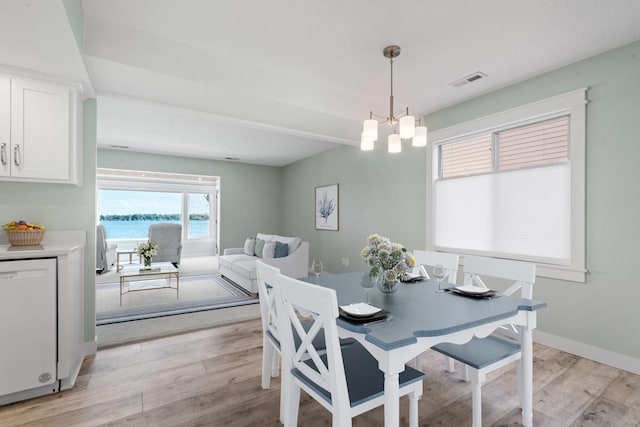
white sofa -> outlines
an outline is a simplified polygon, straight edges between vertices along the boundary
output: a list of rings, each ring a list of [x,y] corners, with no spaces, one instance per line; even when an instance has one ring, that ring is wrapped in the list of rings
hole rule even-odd
[[[274,241],[289,244],[289,252],[287,256],[279,258],[266,258],[245,254],[245,247],[239,248],[228,248],[224,250],[224,254],[219,257],[219,266],[221,275],[248,291],[256,299],[258,295],[258,290],[256,276],[256,261],[259,259],[270,265],[279,268],[284,275],[296,278],[308,277],[309,253],[309,243],[297,238],[286,237],[275,235],[267,235],[258,233],[256,237],[267,242]]]

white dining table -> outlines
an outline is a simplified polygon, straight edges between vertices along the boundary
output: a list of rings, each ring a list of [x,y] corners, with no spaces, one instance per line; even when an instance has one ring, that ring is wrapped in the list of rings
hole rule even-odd
[[[394,427],[399,425],[399,373],[405,369],[405,364],[436,344],[447,342],[462,344],[475,337],[485,337],[504,324],[514,324],[520,329],[521,359],[520,379],[522,386],[521,400],[523,425],[530,427],[533,421],[532,394],[532,331],[536,326],[536,312],[547,305],[543,302],[499,295],[489,299],[468,298],[450,292],[436,293],[438,286],[436,281],[423,281],[412,283],[402,283],[395,293],[387,294],[375,289],[370,292],[369,304],[389,312],[389,319],[368,324],[354,323],[340,317],[337,321],[341,336],[357,339],[378,361],[380,370],[385,374],[384,426]],[[345,273],[341,274],[327,274],[303,280],[336,290],[339,306],[365,302],[366,290],[361,285],[362,273]]]

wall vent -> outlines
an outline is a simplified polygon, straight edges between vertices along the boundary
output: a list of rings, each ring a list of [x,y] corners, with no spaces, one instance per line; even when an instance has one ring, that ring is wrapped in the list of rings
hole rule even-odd
[[[479,71],[464,77],[460,79],[449,84],[450,86],[455,87],[460,87],[478,80],[487,77],[487,75]]]

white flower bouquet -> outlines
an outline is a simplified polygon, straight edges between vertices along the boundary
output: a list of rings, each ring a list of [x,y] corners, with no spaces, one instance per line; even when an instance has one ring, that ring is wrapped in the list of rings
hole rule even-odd
[[[157,254],[160,246],[156,244],[149,241],[138,244],[137,251],[139,255],[144,261],[144,265],[150,265],[151,258]]]
[[[366,263],[371,269],[369,274],[371,278],[381,277],[384,290],[393,286],[404,277],[406,270],[415,266],[416,262],[412,254],[401,244],[391,242],[389,238],[374,234],[368,237],[367,244],[362,250],[361,254],[364,258]]]

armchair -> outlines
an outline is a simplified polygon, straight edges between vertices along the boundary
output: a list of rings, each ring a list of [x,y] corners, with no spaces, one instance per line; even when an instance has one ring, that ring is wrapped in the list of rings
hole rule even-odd
[[[96,226],[96,271],[100,271],[100,274],[109,271],[115,262],[117,245],[112,243],[110,244],[107,243],[107,235],[105,227],[100,224]]]
[[[169,223],[157,223],[149,226],[148,235],[149,241],[156,243],[159,247],[158,253],[152,258],[153,262],[170,262],[177,266],[180,262],[182,247],[181,241],[182,237],[182,225]]]

